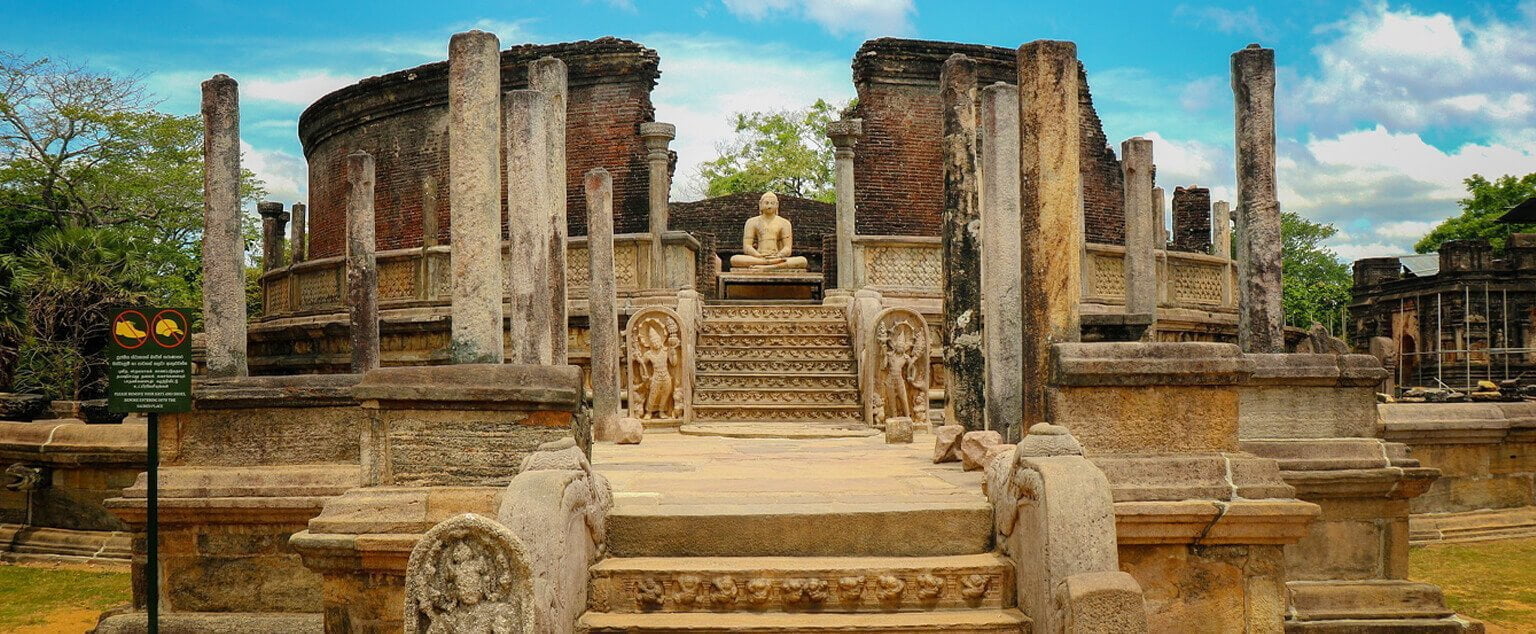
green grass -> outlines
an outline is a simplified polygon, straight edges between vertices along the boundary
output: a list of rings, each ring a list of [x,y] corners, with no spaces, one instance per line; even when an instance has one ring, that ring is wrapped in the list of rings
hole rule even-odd
[[[0,632],[19,627],[44,623],[49,615],[61,610],[82,609],[99,611],[128,602],[130,598],[130,575],[126,572],[107,572],[82,569],[36,566],[0,565]]]
[[[1461,614],[1488,622],[1491,631],[1536,632],[1536,539],[1525,539],[1464,544],[1441,544],[1412,549],[1410,556],[1410,577],[1415,580],[1436,583],[1444,592],[1449,606]]]

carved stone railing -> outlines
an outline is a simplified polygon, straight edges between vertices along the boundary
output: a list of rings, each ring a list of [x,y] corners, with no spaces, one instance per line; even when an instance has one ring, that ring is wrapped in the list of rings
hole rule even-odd
[[[345,279],[344,258],[338,256],[307,261],[267,272],[260,278],[263,300],[262,319],[340,312],[345,308]],[[447,304],[450,300],[450,246],[428,247],[382,251],[377,254],[379,305],[383,309]],[[615,237],[615,264],[616,288],[621,298],[651,287],[652,274],[648,256],[649,234],[622,234]],[[667,269],[664,273],[668,289],[694,287],[699,243],[685,232],[668,232],[665,237]],[[584,300],[588,281],[586,237],[572,237],[568,243],[568,297]],[[510,257],[503,245],[503,259]]]
[[[1157,306],[1162,309],[1191,309],[1215,312],[1236,312],[1235,277],[1236,273],[1233,261],[1225,258],[1197,253],[1158,250],[1157,255]],[[1125,306],[1126,290],[1123,264],[1125,251],[1124,246],[1089,243],[1083,260],[1082,299],[1084,303],[1121,307]]]
[[[884,295],[906,295],[939,296],[942,285],[942,243],[939,237],[905,236],[857,236],[853,238],[856,288],[867,288],[878,291]]]

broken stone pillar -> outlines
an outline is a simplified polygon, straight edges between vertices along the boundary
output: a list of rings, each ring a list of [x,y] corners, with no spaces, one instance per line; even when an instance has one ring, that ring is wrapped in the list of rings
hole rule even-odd
[[[1231,259],[1231,214],[1229,202],[1224,201],[1218,201],[1213,204],[1212,221],[1212,255]]]
[[[549,214],[550,180],[547,174],[547,138],[550,101],[546,94],[533,90],[514,90],[505,94],[505,107],[509,257],[506,272],[511,314],[509,324],[510,362],[542,366],[553,363],[553,305],[550,299],[551,287],[549,283],[554,218]]]
[[[985,393],[985,428],[1002,432],[1009,441],[1020,437],[1016,425],[1021,411],[1020,388],[1022,381],[1021,271],[1016,264],[1020,259],[1019,237],[1021,229],[1019,167],[1018,92],[1017,87],[999,82],[982,90],[979,128],[980,135],[982,287],[986,384]]]
[[[587,172],[584,181],[588,212],[589,298],[589,329],[594,438],[598,440],[611,440],[617,435],[617,423],[620,416],[619,337],[614,271],[612,196],[612,180],[607,170],[600,168]]]
[[[500,363],[503,358],[503,322],[500,244],[500,60],[496,35],[474,30],[453,35],[449,48],[449,160],[451,224],[452,330],[449,352],[451,363]]]
[[[347,156],[347,240],[346,271],[351,340],[351,371],[360,374],[379,367],[378,273],[375,255],[375,214],[374,210],[375,164],[374,157],[358,149]]]
[[[552,353],[552,364],[561,365],[568,363],[567,252],[568,218],[567,213],[566,154],[566,126],[568,93],[567,66],[563,61],[550,57],[543,57],[529,64],[528,87],[545,94],[549,100],[549,115],[546,119],[546,175],[549,180],[546,212],[550,218],[549,251],[548,279],[550,288]]]
[[[285,266],[283,238],[288,217],[281,202],[264,201],[257,204],[257,210],[262,219],[262,255],[263,271],[268,271]]]
[[[203,269],[203,318],[206,341],[206,373],[208,378],[244,377],[248,374],[246,354],[247,346],[246,302],[244,268],[244,248],[240,228],[240,164],[238,84],[233,78],[220,74],[202,83],[202,116],[205,128],[204,143],[204,225],[202,245]]]
[[[305,261],[307,257],[307,206],[302,203],[294,203],[291,207],[290,244],[291,262],[295,264]]]
[[[1274,50],[1251,44],[1231,57],[1232,79],[1236,114],[1237,218],[1239,274],[1239,344],[1246,353],[1284,353],[1282,293],[1281,216],[1276,196],[1275,165]]]
[[[1080,283],[1083,240],[1080,157],[1079,96],[1080,87],[1075,45],[1071,42],[1042,40],[1020,46],[1017,57],[1020,115],[1021,229],[1023,324],[1022,430],[1038,422],[1048,422],[1046,393],[1052,344],[1080,340]]]
[[[1209,190],[1200,186],[1176,187],[1172,198],[1173,236],[1172,250],[1199,253],[1209,253],[1211,242],[1211,204]]]
[[[1156,246],[1158,210],[1154,207],[1152,181],[1153,141],[1139,137],[1122,142],[1122,168],[1124,176],[1125,220],[1125,246],[1124,269],[1126,312],[1130,314],[1155,316],[1157,304],[1157,279]]]
[[[853,253],[853,239],[856,233],[855,219],[856,215],[854,157],[854,147],[863,135],[862,119],[844,119],[829,124],[827,131],[835,147],[836,166],[835,179],[836,205],[836,288],[852,293],[855,282],[855,265]]]
[[[1156,249],[1166,249],[1168,245],[1168,236],[1165,201],[1165,193],[1162,187],[1153,187],[1153,204],[1155,208],[1155,212],[1157,225],[1156,232]]]
[[[943,115],[944,187],[943,256],[944,330],[944,366],[946,370],[946,420],[976,431],[985,427],[985,363],[982,349],[980,208],[977,166],[977,112],[978,93],[976,63],[964,55],[954,54],[944,62],[940,78]]]
[[[670,181],[670,153],[667,146],[676,135],[676,128],[673,124],[654,122],[640,123],[640,134],[646,144],[649,178],[650,277],[651,288],[669,288],[666,272],[666,261],[663,237],[668,226]]]

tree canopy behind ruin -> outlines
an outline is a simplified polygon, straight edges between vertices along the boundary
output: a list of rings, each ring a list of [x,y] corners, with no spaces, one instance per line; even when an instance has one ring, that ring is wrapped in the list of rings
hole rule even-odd
[[[799,110],[761,111],[734,114],[732,118],[736,137],[717,146],[718,157],[699,166],[706,196],[713,197],[737,193],[770,191],[828,202],[834,202],[834,149],[826,133],[827,127],[852,105],[840,108],[823,99],[818,99],[813,105]]]
[[[1331,326],[1338,324],[1341,312],[1351,298],[1352,279],[1348,265],[1340,261],[1336,253],[1321,243],[1339,231],[1332,225],[1313,222],[1292,212],[1282,212],[1282,229],[1283,285],[1282,300],[1286,325],[1305,328],[1316,322]]]
[[[199,117],[160,113],[138,77],[100,73],[53,59],[29,59],[0,50],[0,391],[8,387],[66,398],[96,395],[104,376],[100,358],[106,330],[104,311],[112,304],[134,302],[200,306],[200,245],[202,221],[202,125]],[[246,171],[241,192],[251,201],[261,194],[261,183]],[[254,236],[254,223],[248,224],[247,236]]]
[[[1463,180],[1469,196],[1457,202],[1463,213],[1443,221],[1415,244],[1417,253],[1433,253],[1438,251],[1441,244],[1449,240],[1466,239],[1487,239],[1495,250],[1502,250],[1510,234],[1534,230],[1531,225],[1510,225],[1496,222],[1510,207],[1536,195],[1536,172],[1519,177],[1505,175],[1491,181],[1477,173]]]

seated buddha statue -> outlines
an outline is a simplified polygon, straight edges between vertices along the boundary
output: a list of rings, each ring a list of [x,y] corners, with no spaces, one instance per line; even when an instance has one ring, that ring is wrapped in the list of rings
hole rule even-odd
[[[777,196],[772,191],[762,195],[759,202],[760,214],[746,221],[743,234],[742,254],[732,256],[730,260],[732,269],[770,270],[777,269],[805,271],[809,265],[805,256],[792,256],[792,229],[790,221],[778,215],[779,205]]]

